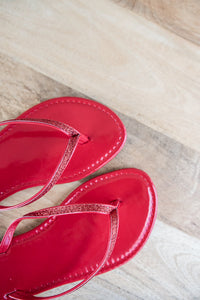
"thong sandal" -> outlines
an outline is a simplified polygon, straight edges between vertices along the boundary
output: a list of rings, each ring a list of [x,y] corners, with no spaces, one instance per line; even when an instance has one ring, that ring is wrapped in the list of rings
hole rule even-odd
[[[145,172],[135,169],[122,169],[95,178],[83,184],[71,193],[60,206],[48,208],[30,213],[12,223],[8,229],[0,245],[0,299],[30,300],[51,299],[70,293],[78,289],[96,275],[113,269],[126,262],[138,252],[146,241],[152,229],[156,215],[156,193],[152,182]],[[16,227],[20,221],[31,218],[48,218],[41,225],[26,233],[12,238]],[[37,294],[64,284],[73,282],[83,280],[69,290],[58,295],[45,297],[35,296]]]
[[[0,206],[0,210],[6,210],[26,205],[38,199],[46,193],[55,183],[65,183],[82,179],[100,168],[113,158],[120,151],[124,144],[126,136],[125,128],[118,116],[107,107],[97,102],[91,100],[80,98],[65,97],[48,100],[33,107],[22,114],[16,120],[12,120],[0,122],[0,126],[9,125],[0,132],[0,163],[1,167],[0,178],[0,201],[12,194],[16,192],[30,187],[44,185],[42,189],[29,199],[16,205],[10,206]]]

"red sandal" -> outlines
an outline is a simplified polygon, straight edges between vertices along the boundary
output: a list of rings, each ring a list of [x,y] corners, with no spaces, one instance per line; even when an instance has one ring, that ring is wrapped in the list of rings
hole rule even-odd
[[[0,132],[0,163],[1,167],[0,178],[0,201],[12,194],[23,189],[35,186],[44,185],[42,189],[32,197],[21,203],[11,206],[0,206],[0,210],[6,210],[26,205],[38,199],[46,193],[55,183],[64,183],[79,180],[87,176],[103,166],[115,156],[121,149],[125,142],[126,134],[124,126],[118,116],[107,107],[97,102],[87,99],[67,97],[48,100],[33,107],[19,116],[16,120],[12,120],[1,122],[0,126],[9,125]]]
[[[0,245],[0,283],[0,299],[30,300],[51,299],[73,292],[82,286],[96,275],[113,269],[126,262],[138,252],[146,241],[152,229],[156,215],[156,193],[152,182],[145,172],[135,169],[122,169],[95,178],[83,184],[69,195],[60,206],[43,209],[26,215],[12,223],[6,233]],[[20,221],[28,218],[48,218],[41,225],[26,233],[12,238],[16,227]],[[80,280],[84,280],[72,288],[58,295],[46,297],[37,297],[36,294],[64,284],[74,282]]]

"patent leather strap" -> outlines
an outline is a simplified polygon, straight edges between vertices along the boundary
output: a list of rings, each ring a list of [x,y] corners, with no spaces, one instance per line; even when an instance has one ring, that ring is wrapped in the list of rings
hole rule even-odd
[[[85,143],[88,139],[86,136],[82,135],[76,130],[68,125],[57,121],[44,119],[15,119],[11,120],[0,122],[0,126],[10,125],[15,124],[24,124],[44,126],[52,128],[61,132],[65,134],[69,139],[63,154],[54,171],[51,177],[46,184],[41,190],[31,197],[23,202],[12,206],[0,206],[0,210],[7,210],[24,206],[33,202],[39,199],[51,189],[56,183],[64,171],[70,160],[75,150],[78,143]]]
[[[100,270],[111,255],[115,245],[118,233],[119,221],[117,207],[118,209],[119,201],[116,199],[115,204],[111,205],[99,204],[80,204],[66,205],[48,208],[37,211],[27,214],[13,222],[10,226],[6,232],[2,241],[0,245],[0,253],[7,251],[11,243],[14,232],[17,226],[22,220],[27,219],[34,218],[32,219],[41,218],[45,218],[55,216],[65,215],[69,214],[88,213],[106,214],[110,216],[110,228],[108,241],[107,248],[103,257],[100,262],[97,266],[95,270],[90,274],[82,281],[72,288],[60,294],[52,296],[44,297],[38,297],[30,293],[23,291],[17,290],[9,294],[5,295],[5,299],[22,300],[34,300],[53,299],[73,292],[80,288],[84,285],[96,275]]]

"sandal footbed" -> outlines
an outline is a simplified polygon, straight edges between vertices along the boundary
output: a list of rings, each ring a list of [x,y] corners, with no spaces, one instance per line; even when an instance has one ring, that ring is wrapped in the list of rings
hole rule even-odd
[[[34,229],[13,239],[12,244],[6,254],[0,255],[0,267],[1,271],[0,278],[1,285],[0,290],[0,298],[5,294],[11,292],[15,289],[23,290],[38,293],[63,284],[73,282],[82,279],[92,271],[104,255],[107,243],[109,228],[109,217],[104,215],[92,214],[79,214],[66,216],[51,217]],[[147,174],[140,170],[134,169],[122,169],[95,178],[82,185],[69,195],[62,204],[75,203],[105,203],[110,204],[113,200],[120,199],[119,212],[119,231],[117,241],[113,252],[109,260],[104,266],[101,272],[105,272],[114,268],[122,264],[131,258],[141,249],[148,237],[154,224],[156,213],[156,194],[154,186]]]
[[[91,100],[80,98],[64,97],[49,100],[41,103],[33,107],[18,117],[18,119],[22,118],[41,119],[50,119],[66,123],[88,137],[90,141],[78,145],[70,162],[63,174],[57,183],[64,183],[79,180],[89,175],[101,167],[114,157],[120,150],[123,146],[126,136],[125,128],[117,115],[108,108],[97,102]],[[68,139],[64,134],[53,129],[41,126],[20,124],[18,125],[9,125],[0,132],[0,164],[1,168],[0,177],[0,200],[1,200],[16,192],[29,187],[44,185],[51,176],[55,168],[65,149]]]

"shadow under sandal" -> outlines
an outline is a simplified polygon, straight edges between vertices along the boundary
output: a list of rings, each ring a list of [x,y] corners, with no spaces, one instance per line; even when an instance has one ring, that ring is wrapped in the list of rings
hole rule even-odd
[[[83,184],[71,193],[60,206],[52,207],[30,213],[14,221],[8,229],[0,245],[0,299],[30,300],[35,299],[52,299],[72,292],[81,287],[97,274],[109,271],[129,260],[141,249],[151,232],[156,216],[156,193],[152,182],[146,173],[140,170],[131,168],[116,171],[97,177]],[[47,218],[41,225],[26,233],[13,238],[14,232],[20,221],[32,218]],[[58,295],[45,297],[35,296],[40,293],[64,284],[73,282],[83,280],[72,288]]]
[[[42,189],[30,198],[23,202],[12,206],[0,206],[0,210],[7,210],[13,208],[21,207],[37,200],[50,190],[55,183],[66,183],[82,179],[100,168],[118,154],[125,142],[126,135],[125,128],[118,116],[107,107],[97,102],[88,99],[69,97],[62,97],[49,100],[41,103],[33,107],[25,112],[16,119],[0,122],[0,126],[9,125],[0,132],[0,163],[1,167],[0,178],[0,201],[6,198],[10,195],[26,188],[44,185]]]

